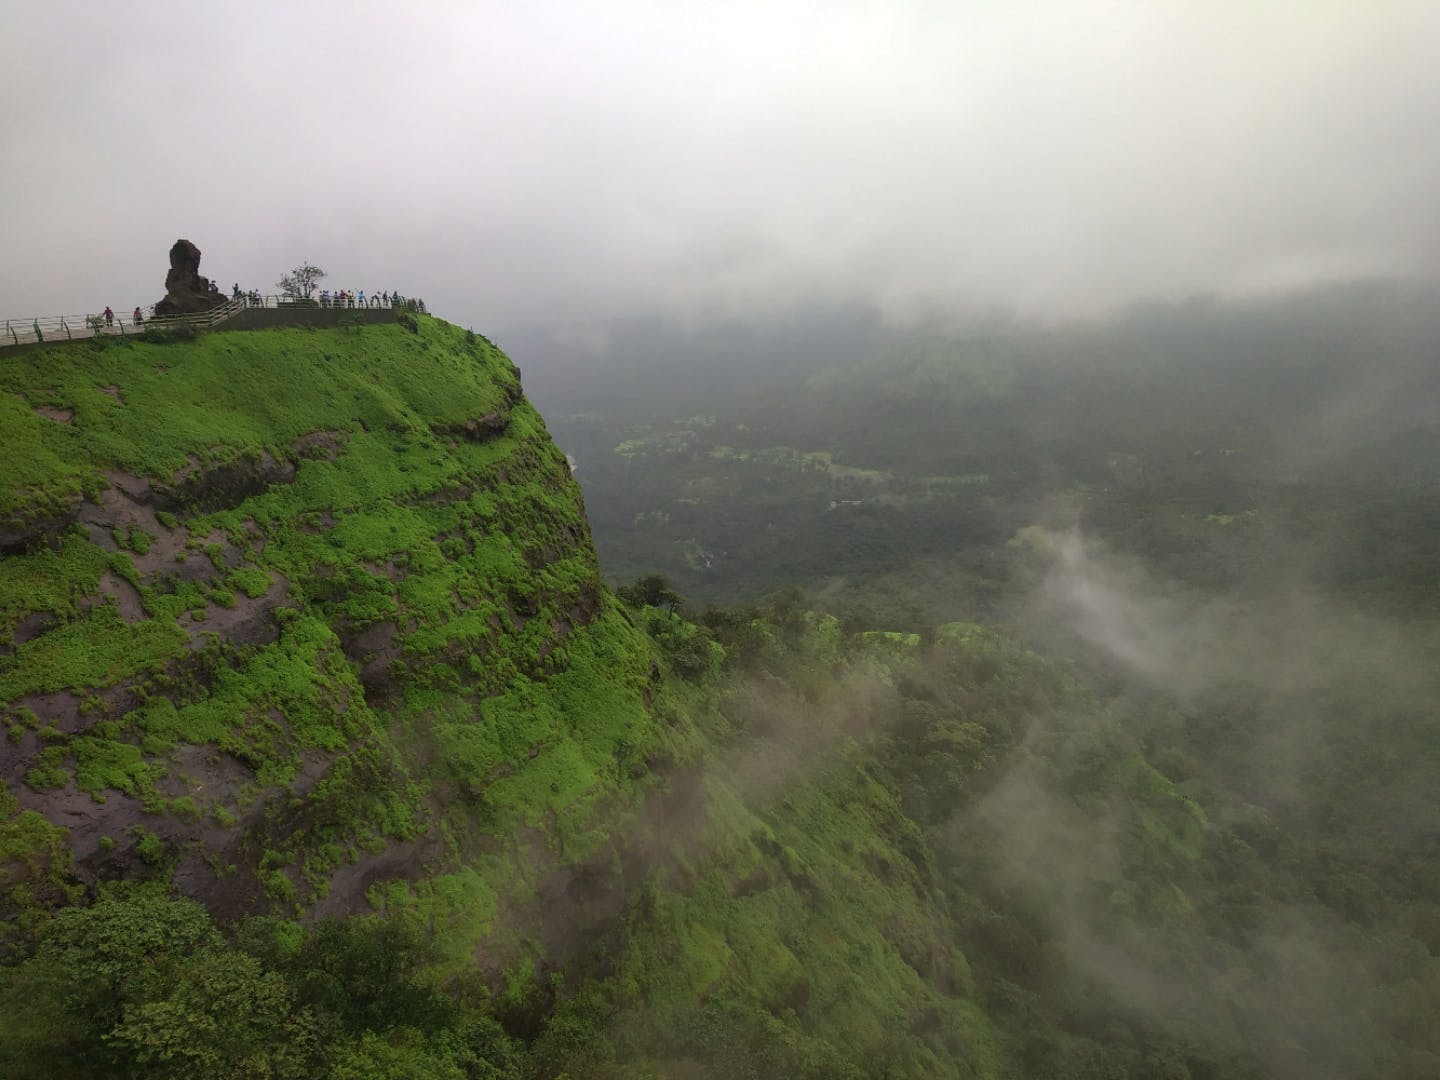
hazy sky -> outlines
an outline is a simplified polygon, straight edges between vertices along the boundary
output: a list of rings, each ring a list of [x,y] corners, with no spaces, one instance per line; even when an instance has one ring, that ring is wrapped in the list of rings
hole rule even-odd
[[[1027,313],[1079,313],[1139,296],[1281,287],[1356,274],[1433,273],[1440,264],[1440,4],[1432,0],[879,2],[270,3],[92,3],[10,0],[0,75],[0,316],[123,308],[161,296],[169,243],[185,235],[204,250],[203,273],[265,289],[301,258],[321,264],[335,286],[422,294],[436,313],[481,329],[529,321],[581,322],[619,316],[759,313],[805,303],[873,303],[894,317],[996,303]]]

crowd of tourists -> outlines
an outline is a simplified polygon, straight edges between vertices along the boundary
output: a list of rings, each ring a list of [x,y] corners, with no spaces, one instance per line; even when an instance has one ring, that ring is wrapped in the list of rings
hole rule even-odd
[[[319,303],[322,308],[381,308],[385,307],[404,308],[426,312],[423,301],[403,296],[397,292],[372,293],[368,299],[364,291],[337,290],[333,292],[329,290],[322,290],[319,295]]]
[[[378,294],[371,293],[368,299],[365,291],[333,290],[320,290],[317,303],[321,308],[402,308],[423,313],[427,311],[423,300],[404,296],[396,292],[385,291]],[[232,300],[245,302],[248,307],[265,307],[265,297],[257,290],[243,291],[236,282],[232,287]]]

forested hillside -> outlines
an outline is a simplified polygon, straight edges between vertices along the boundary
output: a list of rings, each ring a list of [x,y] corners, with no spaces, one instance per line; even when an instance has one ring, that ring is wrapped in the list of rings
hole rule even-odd
[[[1115,855],[1128,826],[1085,820],[1081,810],[1120,792],[1101,752],[1056,800],[1016,799],[1009,811],[1039,831],[999,860],[1056,935],[1085,941],[1061,966],[1088,969],[1127,999],[1113,1016],[1157,1015],[1279,1053],[1250,1059],[1259,1075],[1422,1075],[1432,1067],[1438,1017],[1436,919],[1440,719],[1435,712],[1440,566],[1431,538],[1440,522],[1440,335],[1429,295],[1395,285],[1344,286],[1267,302],[1150,305],[1104,323],[1043,328],[994,320],[963,334],[923,334],[866,362],[775,373],[767,383],[690,401],[669,396],[650,417],[641,382],[630,406],[577,414],[551,409],[560,442],[576,458],[605,564],[622,576],[658,568],[688,595],[723,601],[799,588],[799,603],[836,612],[854,631],[878,625],[931,635],[950,618],[981,619],[1075,669],[1106,697],[1108,726],[1200,812],[1205,845],[1169,862],[1161,872]],[[1096,912],[1074,898],[1096,879],[1121,883],[1111,901],[1145,881],[1173,889],[1174,907],[1140,943],[1115,946],[1131,907]],[[1232,1026],[1268,1018],[1243,1038]]]
[[[604,567],[619,581],[659,569],[694,597],[721,602],[794,585],[835,596],[867,619],[917,625],[1001,610],[1010,589],[1012,539],[1026,525],[1082,530],[1168,576],[1208,589],[1248,589],[1291,569],[1361,603],[1435,614],[1440,563],[1427,537],[1440,521],[1434,496],[1440,432],[1440,330],[1431,295],[1394,285],[1340,287],[1269,302],[1151,305],[1101,323],[1040,326],[994,319],[962,332],[917,331],[864,362],[789,365],[774,353],[769,376],[754,376],[754,360],[710,358],[702,392],[684,395],[682,376],[642,373],[592,392],[607,367],[602,361],[546,378],[541,400],[560,443],[576,459]],[[683,373],[687,361],[678,347],[666,356]],[[722,391],[707,386],[734,368]]]

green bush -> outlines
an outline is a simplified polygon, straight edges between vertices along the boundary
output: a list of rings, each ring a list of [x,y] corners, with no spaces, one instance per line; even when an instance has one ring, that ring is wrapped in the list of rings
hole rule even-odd
[[[165,326],[147,326],[139,336],[140,340],[150,344],[167,345],[194,342],[202,333],[194,326],[188,323],[177,323]]]
[[[133,831],[137,837],[136,851],[144,862],[152,866],[157,866],[165,859],[166,847],[163,840],[157,835],[148,831],[141,826],[134,826]]]

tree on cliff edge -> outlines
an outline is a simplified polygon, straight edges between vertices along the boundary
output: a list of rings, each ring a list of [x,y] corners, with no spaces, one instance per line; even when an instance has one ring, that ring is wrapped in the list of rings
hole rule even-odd
[[[277,284],[285,295],[293,298],[310,300],[319,281],[327,275],[321,268],[304,262],[292,271],[283,275]]]

